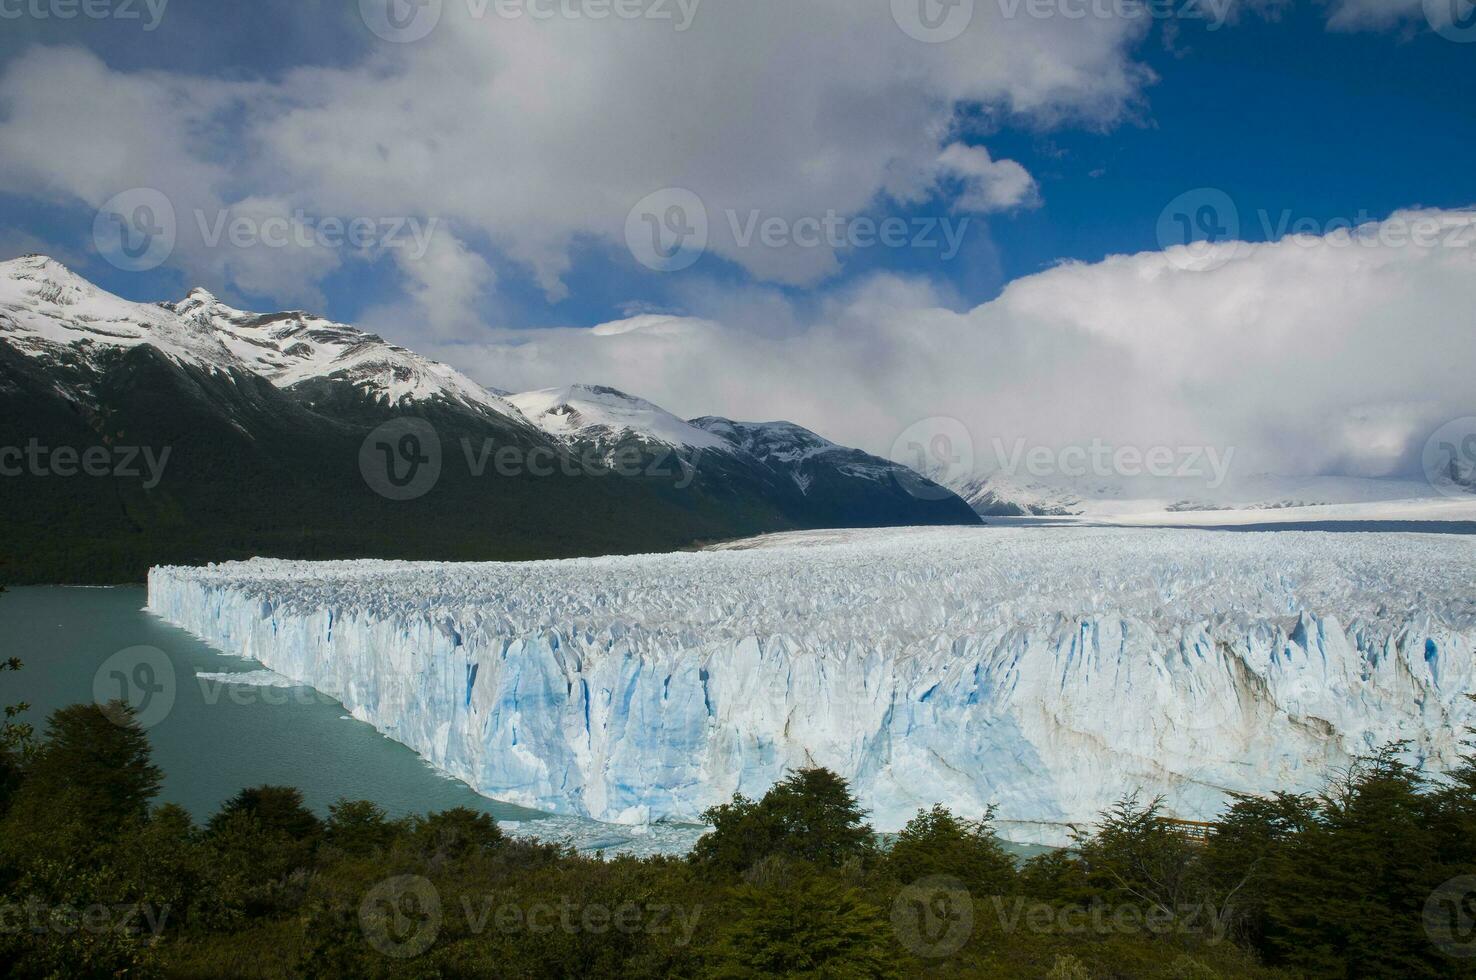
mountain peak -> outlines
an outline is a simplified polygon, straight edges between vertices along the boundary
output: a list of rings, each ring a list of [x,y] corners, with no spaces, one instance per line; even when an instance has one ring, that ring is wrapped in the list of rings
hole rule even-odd
[[[219,301],[208,289],[196,287],[180,302],[135,303],[98,288],[46,255],[30,255],[0,263],[0,338],[27,355],[49,362],[92,360],[96,352],[149,345],[178,362],[213,370],[250,371],[284,389],[319,379],[347,382],[371,398],[392,405],[441,399],[515,418],[517,413],[498,396],[452,369],[349,326],[300,312],[261,314],[236,309]]]
[[[70,270],[67,266],[52,257],[38,253],[30,253],[0,263],[0,279],[21,280],[61,287],[79,292],[97,290],[88,281]]]
[[[591,438],[617,440],[633,435],[675,447],[728,450],[730,446],[726,441],[686,422],[649,401],[607,386],[586,384],[573,384],[568,386],[532,391],[508,396],[508,400],[534,424],[547,433],[563,440]]]

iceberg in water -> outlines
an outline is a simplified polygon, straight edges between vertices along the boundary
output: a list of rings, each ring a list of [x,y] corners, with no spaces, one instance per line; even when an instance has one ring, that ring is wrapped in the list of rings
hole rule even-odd
[[[158,567],[149,574],[149,610],[216,646],[339,699],[354,715],[487,796],[548,811],[625,824],[689,820],[736,792],[758,796],[792,767],[824,765],[848,777],[879,829],[894,829],[934,801],[971,815],[997,804],[1002,832],[1015,840],[1054,843],[1126,792],[1165,796],[1169,811],[1186,818],[1212,818],[1232,793],[1320,789],[1333,769],[1394,738],[1435,772],[1453,765],[1476,713],[1466,695],[1476,691],[1476,538],[1453,535],[1214,532],[1081,527],[881,530],[782,534],[705,552],[522,563],[301,562],[261,559],[196,568]]]

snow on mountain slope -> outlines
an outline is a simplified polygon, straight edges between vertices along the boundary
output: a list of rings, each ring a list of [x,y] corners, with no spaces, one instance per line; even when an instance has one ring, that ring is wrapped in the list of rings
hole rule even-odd
[[[691,421],[692,425],[721,438],[730,444],[756,457],[778,463],[795,464],[825,453],[855,451],[837,445],[800,426],[786,422],[752,423],[739,422],[717,417],[702,417]]]
[[[161,306],[130,302],[96,287],[48,257],[32,255],[0,263],[0,338],[24,354],[53,365],[89,361],[93,352],[102,349],[123,349],[149,344],[179,362],[214,369],[249,369],[208,325],[183,319]]]
[[[97,351],[151,345],[176,361],[213,370],[254,372],[285,389],[316,380],[344,381],[374,399],[393,405],[440,399],[515,417],[518,413],[498,395],[452,369],[352,327],[297,312],[263,315],[230,308],[199,288],[179,303],[145,304],[124,300],[93,285],[50,258],[32,255],[0,263],[0,340],[50,365],[88,364]]]
[[[910,485],[911,473],[898,464],[829,441],[809,430],[789,422],[748,423],[717,417],[703,417],[692,420],[691,424],[721,438],[738,450],[789,476],[802,492],[808,493],[822,468],[837,475],[896,485],[900,490]]]
[[[577,384],[510,395],[506,399],[534,424],[547,433],[565,442],[585,441],[612,444],[631,436],[681,449],[728,449],[727,443],[645,400],[608,387]]]
[[[264,315],[238,310],[221,303],[203,289],[194,289],[184,301],[162,305],[184,320],[211,331],[236,357],[283,389],[320,379],[345,382],[372,398],[393,406],[406,402],[421,403],[438,398],[507,415],[518,414],[498,392],[480,385],[448,366],[423,357],[356,328],[300,312],[286,312]]]
[[[1083,488],[1052,484],[1042,481],[1018,480],[1000,474],[981,477],[968,477],[956,483],[954,490],[982,516],[1061,516],[1082,514],[1085,508]]]
[[[788,533],[707,552],[515,564],[301,563],[267,560],[150,572],[149,610],[227,650],[337,697],[357,716],[486,795],[545,809],[628,823],[694,815],[737,792],[756,797],[792,766],[823,764],[848,777],[879,829],[893,829],[934,801],[974,814],[995,803],[1008,838],[1061,844],[1067,822],[1087,821],[1126,791],[1164,795],[1173,814],[1212,817],[1233,793],[1319,789],[1333,768],[1391,739],[1405,739],[1435,772],[1453,764],[1476,711],[1464,695],[1476,690],[1476,539],[1454,535],[1243,533],[1107,528],[946,529]]]

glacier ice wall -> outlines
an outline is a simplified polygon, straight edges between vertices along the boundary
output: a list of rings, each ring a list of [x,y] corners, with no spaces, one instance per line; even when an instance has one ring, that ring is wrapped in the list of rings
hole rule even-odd
[[[788,534],[708,552],[510,564],[254,561],[150,571],[149,610],[227,652],[244,656],[339,699],[353,714],[491,798],[622,823],[689,817],[737,792],[757,796],[792,767],[824,764],[849,778],[879,829],[899,828],[918,808],[938,801],[974,814],[995,803],[1006,837],[1061,844],[1068,823],[1086,821],[1125,792],[1165,796],[1170,810],[1187,818],[1213,817],[1231,792],[1321,789],[1330,770],[1393,738],[1436,771],[1452,765],[1476,713],[1465,695],[1476,691],[1476,538],[1397,534],[1240,533],[1104,528],[954,528]]]

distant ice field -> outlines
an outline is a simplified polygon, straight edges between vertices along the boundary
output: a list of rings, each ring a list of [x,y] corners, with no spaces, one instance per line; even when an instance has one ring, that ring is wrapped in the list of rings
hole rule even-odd
[[[792,767],[824,764],[850,779],[879,829],[896,829],[919,808],[940,801],[968,814],[996,804],[1007,837],[1052,844],[1125,793],[1165,796],[1169,810],[1190,818],[1214,816],[1231,792],[1319,789],[1332,769],[1390,739],[1409,739],[1412,754],[1436,773],[1456,761],[1476,688],[1476,538],[1456,535],[1272,532],[1259,534],[1111,527],[995,527],[787,533],[690,553],[506,564],[254,561],[151,571],[148,608],[218,647],[334,696],[358,716],[488,797],[625,824],[691,819],[738,791],[756,797]]]

